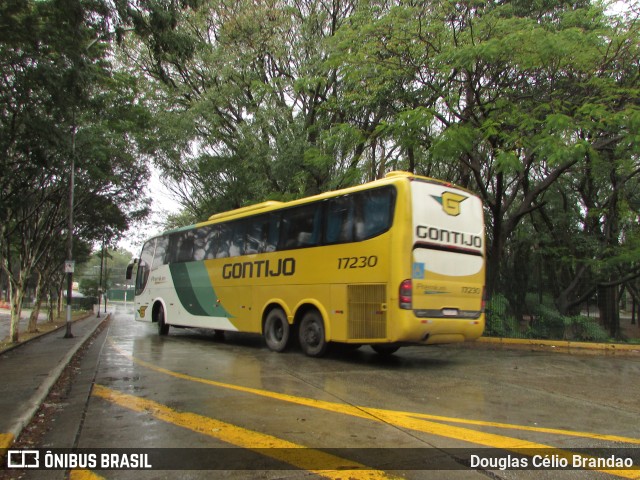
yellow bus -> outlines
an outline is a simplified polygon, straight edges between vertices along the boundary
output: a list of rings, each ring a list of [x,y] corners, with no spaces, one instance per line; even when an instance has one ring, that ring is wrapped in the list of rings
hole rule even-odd
[[[448,183],[403,172],[390,172],[382,180],[289,202],[266,202],[211,216],[208,221],[153,237],[144,244],[138,264],[135,288],[135,320],[157,323],[159,335],[167,335],[170,326],[207,328],[222,331],[248,332],[262,335],[269,349],[281,353],[297,338],[305,355],[322,356],[330,343],[369,345],[378,353],[391,354],[404,345],[430,345],[474,340],[483,334],[484,324],[485,240],[482,201],[470,192]]]

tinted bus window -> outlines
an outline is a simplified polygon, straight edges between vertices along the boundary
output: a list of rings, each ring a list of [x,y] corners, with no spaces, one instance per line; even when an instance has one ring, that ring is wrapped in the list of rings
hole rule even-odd
[[[268,214],[251,218],[248,222],[246,234],[245,254],[252,254],[270,252],[276,251],[277,246],[279,222],[278,216],[273,214]]]
[[[215,226],[218,228],[217,243],[215,258],[223,258],[240,256],[244,254],[244,240],[246,228],[246,223],[242,221],[237,221],[229,223],[221,224]]]
[[[193,260],[194,240],[194,230],[189,230],[187,231],[179,232],[169,235],[169,249],[168,258],[169,263],[173,263],[188,262]]]
[[[196,229],[194,232],[193,261],[200,261],[204,260],[208,258],[208,246],[213,228],[209,226]]]
[[[152,270],[154,270],[168,262],[167,261],[167,250],[169,243],[169,238],[165,236],[157,238],[156,243],[154,258],[153,259]]]
[[[152,239],[145,244],[141,253],[137,272],[135,294],[137,295],[141,294],[146,286],[154,256],[154,252],[156,239]]]
[[[393,188],[379,188],[381,189],[360,192],[354,196],[355,228],[354,240],[359,241],[374,237],[386,231],[391,227],[395,195]]]
[[[393,210],[395,198],[395,191],[391,186],[374,190],[361,192],[331,199],[326,202],[325,213],[325,244],[345,243],[369,239],[387,231],[391,226],[393,218]]]
[[[325,237],[324,241],[326,244],[343,243],[353,241],[353,205],[352,196],[342,196],[327,201],[325,213],[326,217],[325,222]]]
[[[321,223],[321,214],[322,208],[321,203],[314,203],[293,208],[283,211],[282,217],[280,246],[282,250],[315,246],[320,243]]]

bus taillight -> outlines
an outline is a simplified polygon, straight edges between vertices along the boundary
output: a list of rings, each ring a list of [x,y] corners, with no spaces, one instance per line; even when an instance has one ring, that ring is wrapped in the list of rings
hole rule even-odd
[[[412,309],[412,281],[409,279],[403,281],[400,285],[399,294],[399,307],[402,309]]]

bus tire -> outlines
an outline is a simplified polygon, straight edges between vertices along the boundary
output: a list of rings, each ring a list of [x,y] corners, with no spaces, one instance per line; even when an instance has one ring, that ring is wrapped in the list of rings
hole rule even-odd
[[[393,354],[398,351],[400,347],[398,345],[388,344],[377,344],[375,345],[371,345],[371,348],[378,354],[384,356],[389,356]]]
[[[322,317],[317,310],[311,310],[304,314],[299,327],[299,338],[301,349],[307,356],[314,357],[321,357],[327,352],[328,343],[325,338],[325,331]]]
[[[266,318],[264,328],[264,338],[269,349],[276,352],[283,352],[288,347],[290,338],[290,332],[291,330],[285,314],[281,309],[275,308],[269,312]]]
[[[168,334],[169,330],[169,324],[166,323],[165,319],[165,315],[163,307],[160,304],[157,314],[158,334],[161,336],[165,336]]]

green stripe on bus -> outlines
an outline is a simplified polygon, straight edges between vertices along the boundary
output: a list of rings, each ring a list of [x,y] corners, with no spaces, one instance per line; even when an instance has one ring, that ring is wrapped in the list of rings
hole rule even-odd
[[[201,262],[190,262],[188,263],[180,263],[170,264],[170,269],[174,285],[179,299],[184,309],[190,314],[198,316],[203,316],[232,317],[217,301],[217,296],[211,284],[209,275],[205,265]]]

